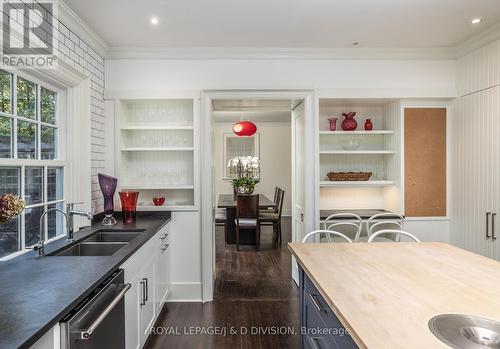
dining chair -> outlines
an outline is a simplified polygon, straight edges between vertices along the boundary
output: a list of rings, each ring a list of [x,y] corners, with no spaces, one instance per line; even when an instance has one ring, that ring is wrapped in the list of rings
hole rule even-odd
[[[273,242],[279,242],[279,246],[283,245],[282,244],[282,227],[281,223],[282,213],[284,198],[285,191],[279,188],[278,187],[279,191],[278,196],[276,202],[276,208],[277,208],[276,212],[269,213],[265,212],[259,212],[260,220],[260,224],[265,226],[266,225],[273,225]]]
[[[402,230],[403,228],[405,217],[397,213],[384,212],[371,216],[366,222],[368,237],[369,237],[379,230],[385,230],[389,229]],[[397,241],[399,238],[399,236],[394,234],[387,236],[387,239]]]
[[[333,242],[336,237],[340,238],[346,242],[351,243],[353,242],[350,238],[343,234],[339,232],[330,230],[317,230],[309,233],[303,238],[302,242],[304,243],[308,243],[308,239],[309,240],[313,237],[317,240],[313,242],[316,242],[321,243],[321,235],[324,234],[326,238],[326,242],[330,243]]]
[[[228,226],[227,217],[227,213],[225,208],[216,208],[214,214],[214,218],[215,226],[223,226],[224,228],[225,241],[227,241]]]
[[[368,242],[370,243],[374,242],[375,238],[379,237],[381,235],[389,234],[398,236],[399,237],[404,236],[416,242],[420,242],[420,241],[417,237],[410,233],[405,231],[399,230],[390,229],[386,229],[384,230],[379,230],[369,237]],[[394,240],[394,242],[398,242],[401,240],[397,239],[399,240]],[[383,239],[386,240],[388,239]]]
[[[256,250],[258,251],[260,246],[260,229],[259,206],[259,195],[237,195],[237,204],[235,224],[236,224],[236,237],[237,251],[239,251],[240,239],[240,230],[251,230],[255,231]]]
[[[352,213],[344,212],[346,213],[339,213],[333,214],[329,216],[325,219],[323,224],[324,230],[332,230],[341,231],[344,235],[348,234],[352,236],[352,240],[356,242],[359,241],[361,234],[363,226],[363,220],[359,215]],[[353,229],[355,225],[358,229]],[[331,229],[331,227],[335,227],[337,229]]]
[[[275,205],[276,206],[264,209],[260,209],[260,212],[263,213],[268,213],[277,212],[277,201],[280,194],[280,192],[282,189],[277,186],[275,188],[273,202]]]

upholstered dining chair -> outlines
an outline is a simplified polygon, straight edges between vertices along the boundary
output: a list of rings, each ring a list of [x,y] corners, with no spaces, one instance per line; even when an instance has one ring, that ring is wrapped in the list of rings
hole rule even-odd
[[[375,241],[379,236],[388,234],[391,235],[397,235],[398,237],[404,236],[415,242],[420,242],[420,241],[417,237],[410,233],[405,231],[399,230],[390,229],[386,229],[384,230],[380,230],[374,233],[369,237],[368,242],[370,243],[375,242]],[[394,242],[398,242],[400,241],[399,237],[397,240],[394,240]],[[385,242],[388,239],[384,239]]]
[[[335,237],[336,238],[340,238],[344,242],[352,243],[353,242],[350,238],[343,234],[339,232],[330,230],[317,230],[309,233],[304,237],[302,241],[303,243],[314,242],[318,243],[325,242],[329,243],[334,242]],[[322,241],[322,235],[324,236],[326,241]]]
[[[276,211],[271,213],[261,211],[259,214],[260,218],[260,225],[273,225],[273,241],[278,242],[280,247],[282,244],[282,227],[281,223],[283,204],[285,191],[279,188],[278,189],[278,196],[276,200]]]
[[[277,204],[278,196],[280,195],[280,191],[283,190],[277,186],[275,188],[273,202],[275,205],[275,207],[272,207],[264,209],[260,209],[260,212],[263,213],[276,213],[277,211]]]
[[[260,229],[259,206],[259,195],[237,195],[237,206],[235,223],[236,225],[236,237],[237,251],[239,251],[240,239],[240,234],[241,230],[253,230],[255,233],[256,250],[258,251],[260,247]]]
[[[333,214],[329,216],[324,220],[323,227],[324,230],[332,230],[340,232],[344,235],[348,236],[352,240],[356,242],[359,241],[361,234],[363,226],[363,222],[362,218],[358,215],[353,213],[349,213],[339,213]]]

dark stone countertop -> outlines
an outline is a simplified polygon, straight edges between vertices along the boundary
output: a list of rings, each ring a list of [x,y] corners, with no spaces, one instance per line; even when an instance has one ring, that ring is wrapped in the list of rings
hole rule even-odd
[[[99,230],[138,229],[146,229],[142,234],[112,256],[86,257],[60,256],[45,256],[39,257],[36,252],[32,251],[5,262],[0,262],[0,348],[28,348],[56,324],[88,294],[161,229],[166,224],[170,221],[171,212],[156,212],[152,213],[139,213],[135,224],[122,224],[118,218],[118,224],[110,228],[102,226],[98,223],[93,223],[91,227],[83,229],[75,234],[75,242],[67,243],[64,238],[46,245],[44,253],[49,254],[63,247],[74,244]]]

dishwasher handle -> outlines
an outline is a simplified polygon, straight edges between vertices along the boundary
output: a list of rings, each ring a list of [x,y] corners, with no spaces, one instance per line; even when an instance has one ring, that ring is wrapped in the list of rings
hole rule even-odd
[[[121,288],[121,290],[106,307],[97,317],[91,324],[88,328],[77,332],[81,333],[80,334],[80,339],[84,340],[88,340],[96,329],[100,324],[113,309],[124,297],[127,292],[131,287],[131,284],[127,283],[128,284],[118,285],[115,286]]]

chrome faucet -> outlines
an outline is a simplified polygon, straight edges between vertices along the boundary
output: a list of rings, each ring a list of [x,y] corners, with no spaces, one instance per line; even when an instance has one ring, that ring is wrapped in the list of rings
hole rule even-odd
[[[67,229],[67,237],[66,242],[70,242],[74,241],[74,215],[84,216],[85,217],[90,220],[94,219],[93,218],[93,214],[89,212],[76,210],[74,209],[74,205],[81,204],[83,203],[69,203],[66,205]]]
[[[38,252],[38,255],[41,256],[45,255],[44,250],[44,235],[43,237],[44,230],[43,228],[44,218],[48,213],[53,211],[61,213],[65,218],[67,223],[68,219],[68,218],[65,212],[57,208],[51,208],[53,209],[49,209],[42,213],[39,223],[39,229],[40,239],[37,244],[33,247],[33,250]]]

